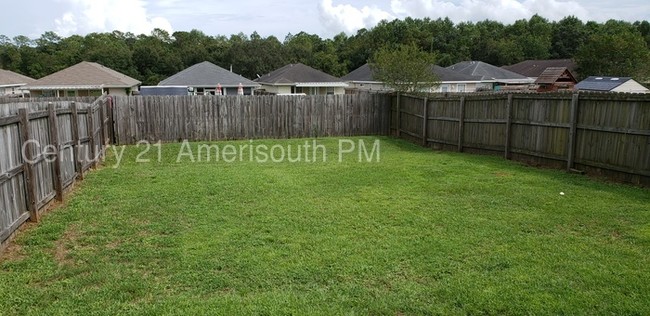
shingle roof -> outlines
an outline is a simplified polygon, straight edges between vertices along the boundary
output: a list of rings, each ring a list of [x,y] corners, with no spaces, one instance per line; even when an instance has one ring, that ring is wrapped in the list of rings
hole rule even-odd
[[[0,86],[7,85],[14,85],[27,84],[31,83],[35,81],[35,79],[7,70],[0,69]]]
[[[455,81],[481,81],[481,78],[476,76],[472,76],[461,73],[442,67],[436,65],[432,65],[432,70],[438,77],[440,81],[446,82]],[[371,82],[375,81],[373,73],[371,68],[369,64],[365,64],[350,73],[342,78],[341,79],[345,81],[366,81]]]
[[[464,61],[448,67],[446,68],[466,75],[481,77],[481,80],[494,80],[507,82],[524,83],[533,82],[527,77],[496,66],[479,61]]]
[[[255,80],[254,82],[274,85],[275,84],[313,83],[323,83],[344,82],[340,79],[318,70],[300,63],[296,64],[290,64],[278,69]]]
[[[568,68],[564,67],[550,67],[545,69],[543,73],[539,75],[539,76],[535,82],[537,84],[551,84],[555,83],[566,73],[574,83],[576,80],[573,75]]]
[[[206,61],[196,64],[162,81],[157,85],[162,86],[180,86],[203,87],[214,87],[218,84],[220,84],[224,87],[237,87],[240,83],[245,87],[259,87],[259,85],[251,80],[209,62]]]
[[[442,82],[459,81],[480,81],[483,79],[479,76],[471,75],[455,71],[454,70],[434,65],[433,67],[433,71],[438,77]]]
[[[606,77],[590,76],[576,85],[577,90],[602,91],[610,91],[616,88],[632,79],[629,77]]]
[[[64,86],[68,87],[83,86],[99,86],[117,88],[129,88],[140,84],[141,82],[135,79],[97,63],[85,61],[44,77],[28,85],[28,88],[36,88],[59,87]]]
[[[536,78],[540,76],[544,72],[546,68],[553,67],[567,67],[574,75],[577,68],[577,64],[571,59],[553,59],[551,60],[528,60],[512,65],[501,67],[507,70],[523,75],[527,77]]]
[[[371,82],[375,81],[373,72],[369,64],[367,63],[354,70],[343,77],[342,76],[341,80],[346,81],[362,81]]]

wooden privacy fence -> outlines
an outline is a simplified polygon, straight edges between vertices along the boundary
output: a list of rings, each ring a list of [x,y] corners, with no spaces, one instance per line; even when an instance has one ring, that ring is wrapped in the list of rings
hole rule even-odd
[[[390,100],[386,95],[365,93],[352,95],[306,96],[244,96],[234,97],[212,96],[154,96],[114,97],[115,140],[117,144],[134,144],[141,140],[171,142],[182,140],[199,141],[207,141],[231,139],[291,138],[331,136],[387,135],[389,131]]]
[[[565,168],[572,171],[595,173],[638,184],[650,185],[650,95],[589,93],[573,94],[523,94],[461,95],[424,98],[407,96],[393,97],[391,114],[391,130],[393,135],[440,149],[451,149],[459,151],[500,153],[506,158]]]
[[[85,171],[94,166],[103,155],[110,133],[110,98],[106,97],[97,100],[92,104],[69,102],[45,102],[6,104],[0,104],[0,242],[4,241],[21,225],[28,219],[38,221],[40,213],[54,200],[62,201],[65,190],[71,186],[77,178],[82,179]]]

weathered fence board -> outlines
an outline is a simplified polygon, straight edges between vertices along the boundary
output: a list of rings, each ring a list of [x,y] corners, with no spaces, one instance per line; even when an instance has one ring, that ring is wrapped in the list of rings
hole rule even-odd
[[[230,97],[208,96],[158,96],[114,97],[113,111],[115,138],[117,144],[134,144],[141,140],[169,142],[176,142],[180,140],[201,141],[232,139],[295,138],[325,136],[388,135],[390,101],[385,95],[373,94],[359,94],[357,95],[325,96],[252,96]]]
[[[49,102],[40,100],[33,103],[0,104],[0,243],[4,241],[21,225],[28,219],[38,222],[39,214],[54,198],[62,199],[64,189],[72,185],[77,177],[90,168],[93,158],[84,154],[90,148],[89,144],[92,139],[86,131],[93,131],[97,137],[103,137],[112,126],[109,119],[102,119],[105,112],[110,106],[110,98],[102,98],[91,104],[78,104],[71,101]],[[99,141],[97,153],[102,153],[105,142]],[[90,116],[97,118],[94,122]],[[95,161],[100,157],[96,156]]]
[[[434,96],[427,99],[411,96],[393,97],[391,111],[391,131],[396,136],[439,149],[467,150],[502,154],[506,157],[532,162],[560,166],[563,162],[568,170],[584,170],[613,175],[621,180],[650,185],[650,95],[614,94],[562,94],[513,94]]]

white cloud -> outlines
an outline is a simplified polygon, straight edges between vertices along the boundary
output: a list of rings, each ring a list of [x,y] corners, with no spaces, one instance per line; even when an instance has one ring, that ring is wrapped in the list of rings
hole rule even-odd
[[[349,34],[353,33],[362,28],[369,28],[374,26],[382,20],[393,20],[395,16],[375,6],[364,6],[361,8],[357,8],[349,4],[345,4],[333,5],[333,0],[323,0],[320,4],[319,8],[321,20],[325,26],[327,30],[333,34],[343,31]]]
[[[587,10],[576,1],[554,0],[470,0],[455,1],[422,0],[391,0],[391,10],[401,17],[410,16],[419,17],[443,18],[448,17],[456,22],[467,21],[479,21],[487,19],[494,20],[506,23],[511,23],[519,19],[529,19],[533,14],[538,14],[550,20],[559,20],[568,15],[573,15],[583,19],[588,19],[589,15]]]
[[[350,4],[339,4],[334,6],[331,0],[323,0],[320,5],[321,19],[330,33],[342,32],[353,33],[359,29],[375,26],[382,19],[389,19],[410,17],[417,18],[423,18],[427,17],[435,19],[449,17],[453,22],[474,21],[481,21],[487,19],[499,21],[503,23],[511,23],[520,19],[529,19],[534,13],[551,20],[559,20],[571,14],[583,20],[587,20],[591,17],[586,9],[576,1],[572,0],[441,0],[390,0],[390,9],[385,10],[375,7],[366,6],[358,8]]]
[[[58,34],[65,36],[73,34],[83,34],[93,32],[109,32],[115,30],[137,34],[149,34],[153,29],[158,28],[171,32],[173,31],[172,27],[169,21],[163,17],[153,16],[147,13],[147,1],[137,0],[63,0],[69,5],[70,10],[61,17],[55,20],[56,30]]]

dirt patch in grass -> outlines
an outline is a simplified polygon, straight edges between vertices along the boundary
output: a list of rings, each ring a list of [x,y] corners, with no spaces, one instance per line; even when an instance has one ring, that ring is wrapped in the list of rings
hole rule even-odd
[[[7,261],[20,261],[26,258],[27,257],[24,252],[22,246],[12,241],[6,247],[0,254],[0,263]]]
[[[75,262],[69,258],[70,246],[76,244],[80,237],[80,233],[78,228],[75,224],[68,227],[68,228],[60,239],[55,242],[54,252],[53,254],[56,262],[60,265],[71,265]]]

